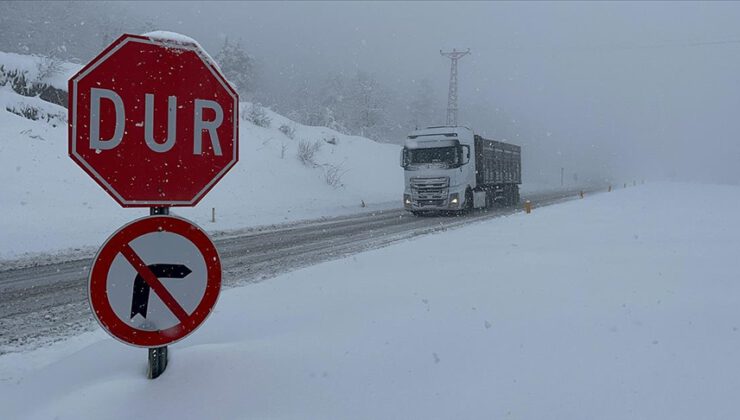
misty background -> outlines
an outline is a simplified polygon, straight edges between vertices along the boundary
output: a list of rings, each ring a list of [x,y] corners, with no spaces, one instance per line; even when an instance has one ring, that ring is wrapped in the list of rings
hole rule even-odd
[[[0,51],[45,55],[84,64],[123,32],[140,33],[158,29],[178,32],[195,38],[221,65],[237,85],[244,100],[257,102],[301,123],[330,126],[348,134],[364,135],[379,141],[401,144],[407,132],[419,126],[444,124],[450,64],[438,51],[470,48],[472,53],[459,61],[459,122],[483,136],[522,145],[524,181],[560,184],[560,168],[565,168],[566,181],[605,181],[617,184],[642,179],[731,183],[739,183],[740,81],[740,4],[732,2],[578,3],[532,2],[511,3],[463,2],[282,2],[278,3],[194,2],[0,2]]]

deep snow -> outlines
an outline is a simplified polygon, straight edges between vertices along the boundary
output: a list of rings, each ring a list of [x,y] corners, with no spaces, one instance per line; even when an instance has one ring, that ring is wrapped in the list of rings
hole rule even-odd
[[[266,114],[271,120],[269,127],[260,127],[246,120],[252,104],[243,101],[240,105],[240,161],[212,191],[194,208],[176,208],[173,213],[189,218],[211,232],[395,207],[399,207],[403,189],[403,174],[398,162],[400,146],[378,143],[362,137],[344,135],[327,128],[303,126],[266,109]],[[88,254],[118,227],[148,213],[148,209],[122,209],[80,168],[67,155],[67,109],[34,97],[21,96],[6,85],[0,87],[0,180],[0,233],[0,261],[23,256],[29,253],[68,251],[72,248],[83,248]],[[35,79],[37,57],[0,53],[0,62],[6,70],[19,69],[26,72],[29,80]],[[7,107],[25,106],[36,107],[46,114],[62,116],[50,121],[33,121],[6,111]],[[321,144],[313,165],[304,165],[296,158],[300,141]],[[66,89],[66,81],[79,67],[65,62],[62,72],[53,78],[53,84]],[[334,165],[342,175],[338,185],[328,185],[325,178],[329,165]],[[284,125],[294,130],[293,139],[279,129]],[[211,221],[214,207],[217,221]]]
[[[607,193],[476,224],[296,271],[263,283],[224,291],[214,314],[190,338],[173,346],[171,365],[162,377],[152,382],[144,378],[146,351],[122,345],[98,330],[39,350],[0,356],[0,407],[5,418],[366,418],[370,419],[611,418],[739,418],[740,406],[735,394],[740,384],[737,355],[740,350],[738,261],[740,187],[657,184]]]
[[[23,73],[27,81],[41,81],[61,90],[67,90],[68,79],[82,67],[73,63],[58,61],[58,71],[41,80],[41,70],[43,70],[44,59],[39,56],[21,54],[4,52],[0,51],[0,65],[7,71],[19,71]]]

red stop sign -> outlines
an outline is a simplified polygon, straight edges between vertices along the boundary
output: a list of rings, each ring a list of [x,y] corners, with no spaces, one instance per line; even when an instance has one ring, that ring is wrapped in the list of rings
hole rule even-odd
[[[79,165],[123,207],[169,206],[194,206],[238,161],[238,95],[204,51],[192,42],[124,34],[69,80],[69,155]]]

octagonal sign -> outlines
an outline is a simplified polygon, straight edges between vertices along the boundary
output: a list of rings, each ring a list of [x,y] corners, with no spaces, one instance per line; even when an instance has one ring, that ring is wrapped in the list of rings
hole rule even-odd
[[[195,42],[183,37],[151,37],[126,34],[120,37],[69,80],[69,155],[79,165],[121,205],[127,207],[172,206],[194,206],[238,161],[238,95],[206,53]]]

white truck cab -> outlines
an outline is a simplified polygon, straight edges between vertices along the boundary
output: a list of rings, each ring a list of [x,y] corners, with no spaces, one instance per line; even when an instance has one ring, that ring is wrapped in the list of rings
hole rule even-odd
[[[449,210],[456,211],[493,205],[497,201],[502,201],[506,204],[513,204],[514,200],[518,201],[518,183],[520,183],[520,152],[518,146],[484,139],[474,134],[470,128],[459,126],[440,126],[416,130],[409,134],[401,154],[401,165],[405,171],[404,208],[416,214],[424,212]]]

